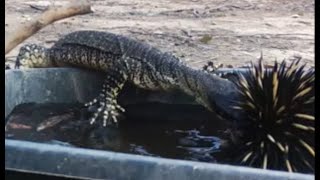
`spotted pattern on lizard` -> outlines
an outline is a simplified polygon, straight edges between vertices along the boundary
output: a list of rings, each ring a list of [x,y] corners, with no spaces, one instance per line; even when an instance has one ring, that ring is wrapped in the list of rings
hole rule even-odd
[[[237,96],[237,89],[233,83],[217,76],[213,76],[200,70],[196,70],[188,66],[171,54],[162,52],[158,49],[149,45],[129,38],[124,36],[105,32],[95,31],[76,31],[65,36],[58,40],[51,48],[47,48],[34,44],[28,44],[21,47],[16,63],[16,68],[30,68],[61,67],[69,66],[74,67],[80,67],[100,71],[105,73],[105,81],[100,94],[93,100],[85,104],[87,106],[98,105],[97,109],[90,120],[90,123],[94,123],[98,118],[102,119],[103,125],[114,124],[118,123],[117,116],[126,110],[117,103],[117,98],[125,83],[129,82],[141,88],[152,90],[168,91],[179,90],[195,98],[195,100],[209,110],[217,113],[226,117],[235,115],[229,106]]]

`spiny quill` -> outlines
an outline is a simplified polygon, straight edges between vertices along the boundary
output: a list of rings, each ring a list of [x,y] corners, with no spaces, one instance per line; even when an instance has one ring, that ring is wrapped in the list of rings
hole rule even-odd
[[[275,62],[273,68],[268,69],[262,64],[262,55],[257,64],[252,64],[248,74],[239,74],[238,78],[234,81],[238,88],[241,95],[241,99],[233,108],[237,111],[244,111],[246,115],[242,125],[240,121],[233,132],[241,132],[236,143],[236,148],[230,148],[231,152],[231,157],[236,158],[237,163],[244,165],[269,169],[285,170],[291,172],[314,173],[315,143],[314,136],[315,130],[314,125],[315,121],[314,112],[314,69],[306,69],[306,65],[300,65],[300,59],[295,59],[287,68],[285,60],[280,64]]]

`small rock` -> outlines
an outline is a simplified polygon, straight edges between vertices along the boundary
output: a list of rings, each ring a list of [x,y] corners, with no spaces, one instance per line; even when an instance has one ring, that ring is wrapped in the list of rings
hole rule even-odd
[[[263,35],[263,38],[268,39],[272,38],[271,37],[270,35]]]
[[[23,17],[26,21],[30,21],[31,19],[32,18],[28,15],[22,15],[22,19]]]
[[[312,23],[311,22],[301,21],[296,21],[299,23],[306,25],[312,25]]]
[[[269,23],[265,23],[266,26],[268,26],[272,27],[273,25]]]
[[[304,14],[305,13],[301,12],[297,14],[300,16],[303,16]]]
[[[297,14],[295,14],[290,17],[294,18],[298,18],[301,17]]]
[[[193,15],[198,18],[199,16],[200,18],[200,12],[197,10],[193,9]]]
[[[299,54],[294,54],[293,57],[296,58],[301,59],[303,57]]]
[[[181,31],[186,35],[189,37],[191,37],[191,35],[190,30],[186,30],[182,29]]]
[[[161,32],[163,31],[158,30],[154,31],[154,35],[155,34],[161,35],[165,33]]]

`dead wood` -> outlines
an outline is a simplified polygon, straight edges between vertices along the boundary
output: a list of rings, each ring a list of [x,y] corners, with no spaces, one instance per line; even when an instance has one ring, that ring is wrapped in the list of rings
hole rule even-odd
[[[72,16],[85,14],[93,12],[92,11],[89,1],[85,0],[76,0],[78,1],[73,1],[65,7],[52,7],[47,10],[40,15],[39,17],[32,21],[23,25],[20,27],[18,27],[16,31],[11,33],[6,39],[5,44],[5,55],[22,42],[34,34],[41,29],[50,24],[56,21],[67,18]]]

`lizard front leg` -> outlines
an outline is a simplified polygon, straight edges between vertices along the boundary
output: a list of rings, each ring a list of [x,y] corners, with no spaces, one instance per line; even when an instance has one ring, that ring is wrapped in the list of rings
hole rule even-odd
[[[90,119],[90,124],[93,124],[100,117],[103,121],[103,126],[114,124],[117,125],[118,121],[117,117],[121,114],[120,113],[126,111],[118,104],[117,99],[118,95],[122,89],[124,85],[127,80],[127,76],[120,71],[110,71],[112,72],[108,72],[107,76],[103,84],[103,87],[101,92],[98,97],[87,103],[84,105],[87,107],[97,104],[98,106],[97,110],[95,111],[93,115]]]

